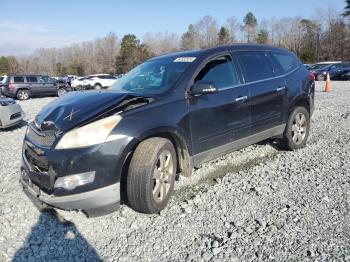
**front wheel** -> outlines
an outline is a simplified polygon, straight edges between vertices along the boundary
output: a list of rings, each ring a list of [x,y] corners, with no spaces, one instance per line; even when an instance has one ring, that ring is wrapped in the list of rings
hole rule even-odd
[[[310,127],[310,116],[308,111],[303,107],[296,107],[292,112],[289,117],[288,123],[287,123],[281,143],[282,148],[289,150],[296,150],[305,147],[309,133]]]
[[[67,91],[65,88],[59,88],[57,92],[58,96],[59,97],[65,94]]]
[[[163,209],[167,204],[171,196],[173,191],[176,172],[176,154],[172,143],[167,139],[158,137],[154,137],[141,142],[136,149],[132,157],[129,168],[127,180],[127,194],[130,205],[136,211],[150,214],[157,213]]]

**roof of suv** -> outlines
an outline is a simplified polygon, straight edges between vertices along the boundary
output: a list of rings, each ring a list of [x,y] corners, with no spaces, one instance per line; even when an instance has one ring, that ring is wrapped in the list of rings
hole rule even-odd
[[[256,51],[261,50],[270,51],[274,50],[286,52],[292,52],[287,49],[273,46],[269,45],[251,44],[235,44],[231,45],[224,45],[222,46],[203,49],[175,52],[169,53],[152,58],[148,61],[155,60],[161,58],[168,58],[185,56],[190,57],[197,57],[203,55],[209,55],[221,52],[239,50]]]
[[[48,77],[48,75],[40,74],[16,74],[14,75],[9,75],[9,77],[20,77],[35,76],[41,76]]]

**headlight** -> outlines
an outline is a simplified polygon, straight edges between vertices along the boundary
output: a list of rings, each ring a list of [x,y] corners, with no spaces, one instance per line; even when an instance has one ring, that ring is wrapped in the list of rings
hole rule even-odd
[[[56,181],[54,185],[55,188],[63,188],[67,190],[72,190],[79,186],[91,183],[94,181],[95,177],[95,171],[90,172],[72,175],[64,177],[59,177]]]
[[[65,149],[85,147],[102,143],[108,141],[108,137],[111,132],[115,126],[119,123],[122,118],[120,115],[114,115],[94,122],[76,129],[74,129],[63,136],[56,146],[56,149]]]

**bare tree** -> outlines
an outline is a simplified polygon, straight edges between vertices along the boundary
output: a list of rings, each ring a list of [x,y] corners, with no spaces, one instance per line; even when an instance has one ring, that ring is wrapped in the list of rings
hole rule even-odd
[[[217,43],[217,34],[218,36],[219,27],[216,19],[209,15],[207,15],[200,19],[199,22],[195,25],[195,29],[198,33],[201,43],[201,47],[212,47],[216,45]]]
[[[155,33],[151,32],[147,32],[143,38],[143,43],[147,45],[149,49],[154,55],[158,55],[164,53],[172,52],[178,50],[179,48],[179,37],[178,35],[174,33],[164,32],[157,32]]]
[[[226,26],[228,29],[230,34],[231,40],[232,43],[239,42],[240,24],[237,19],[236,17],[232,16],[226,20]]]

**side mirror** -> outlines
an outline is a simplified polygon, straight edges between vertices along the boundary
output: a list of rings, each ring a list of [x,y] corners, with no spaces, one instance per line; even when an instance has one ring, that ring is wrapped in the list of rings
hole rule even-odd
[[[215,93],[218,91],[216,87],[215,87],[213,83],[208,82],[204,82],[198,81],[192,86],[189,92],[190,95],[197,95],[208,94]]]

